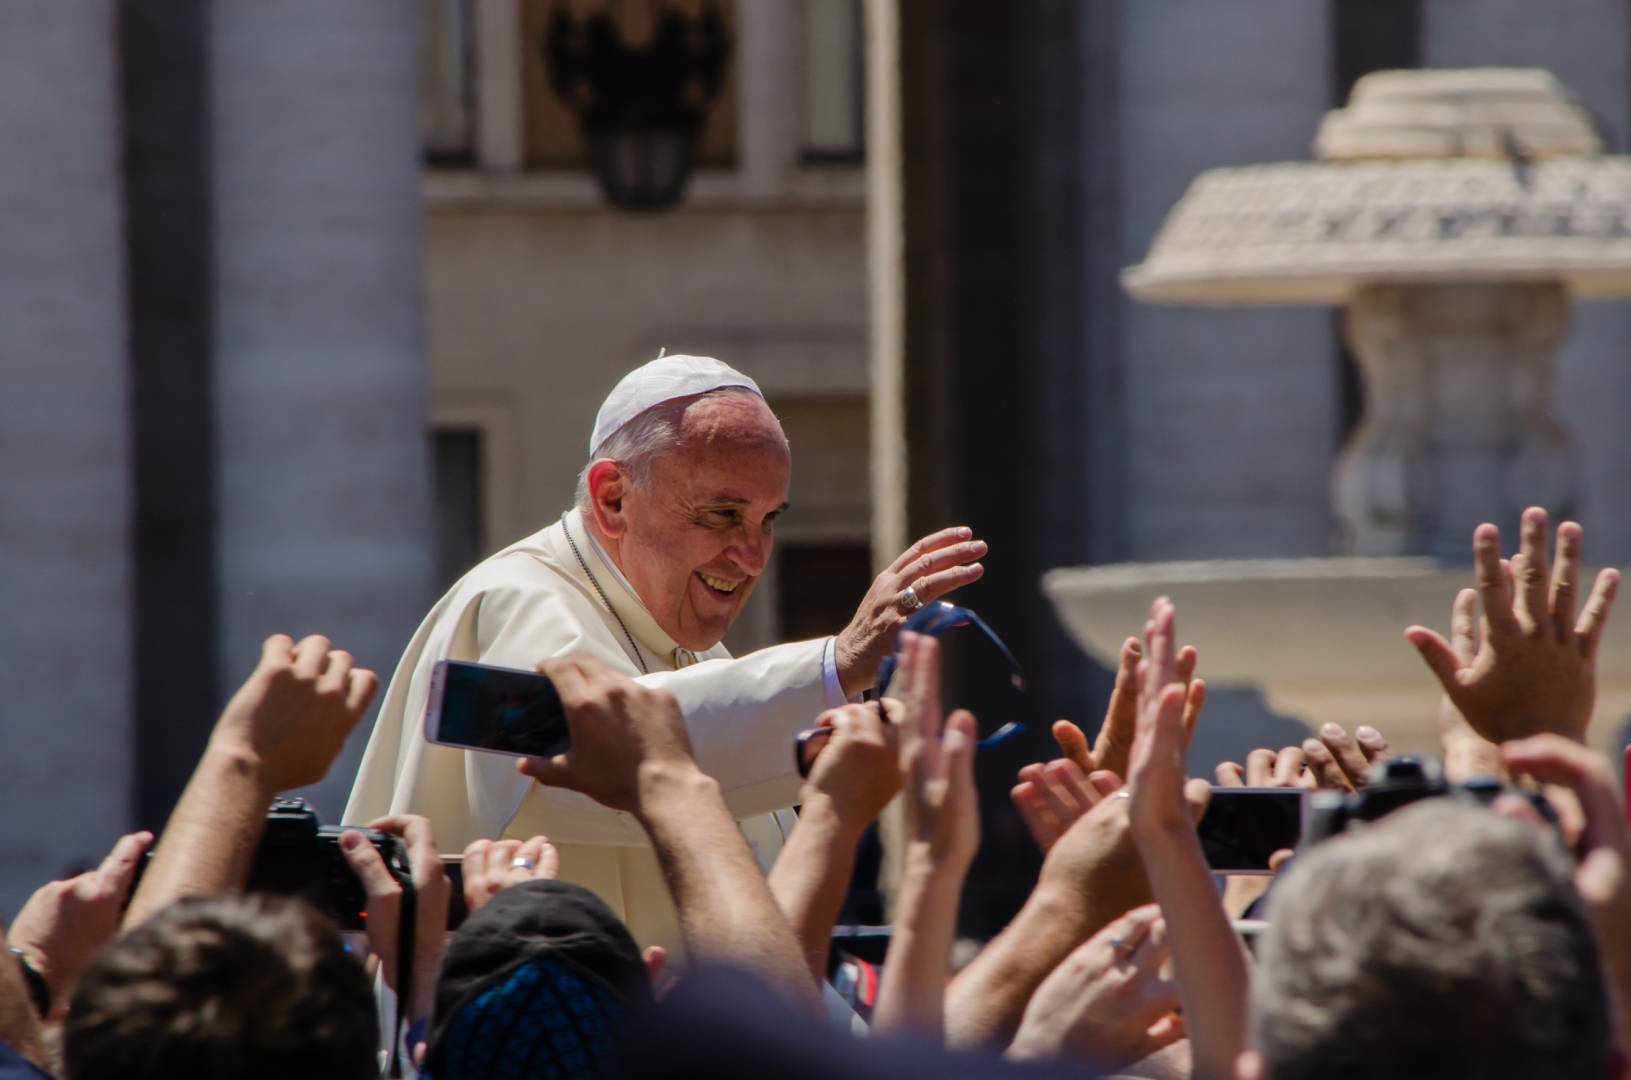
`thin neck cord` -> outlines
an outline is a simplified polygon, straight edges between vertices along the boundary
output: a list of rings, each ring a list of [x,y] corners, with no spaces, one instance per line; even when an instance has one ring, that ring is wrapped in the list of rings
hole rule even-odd
[[[643,674],[650,674],[649,669],[642,657],[640,651],[626,625],[610,603],[608,598],[587,564],[570,532],[567,522],[567,514],[563,513],[561,521],[564,533],[580,565],[605,607],[617,622],[630,646],[633,655]]]

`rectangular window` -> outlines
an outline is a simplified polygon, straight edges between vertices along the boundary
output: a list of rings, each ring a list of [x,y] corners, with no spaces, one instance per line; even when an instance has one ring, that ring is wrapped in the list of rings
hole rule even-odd
[[[479,430],[447,429],[434,432],[435,506],[435,532],[438,587],[444,591],[486,555],[483,485],[483,437]]]
[[[864,148],[863,88],[864,84],[863,43],[863,17],[861,0],[803,0],[804,62],[804,157],[812,161],[860,161]]]
[[[432,165],[461,166],[474,162],[474,97],[473,0],[422,0],[424,22],[421,42],[420,127],[425,160]]]

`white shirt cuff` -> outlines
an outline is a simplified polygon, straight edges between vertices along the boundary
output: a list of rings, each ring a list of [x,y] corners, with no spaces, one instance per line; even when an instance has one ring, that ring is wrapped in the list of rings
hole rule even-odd
[[[852,699],[845,698],[836,668],[835,647],[836,637],[831,637],[826,640],[822,662],[822,679],[825,698],[827,708],[836,708],[850,702],[858,702],[862,700],[861,694]]]

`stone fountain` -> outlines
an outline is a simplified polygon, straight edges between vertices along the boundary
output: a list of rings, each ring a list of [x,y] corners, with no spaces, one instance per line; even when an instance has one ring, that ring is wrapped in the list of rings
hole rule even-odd
[[[1348,106],[1327,114],[1314,141],[1315,161],[1210,170],[1198,177],[1164,222],[1144,263],[1122,273],[1129,294],[1150,303],[1218,305],[1322,304],[1344,307],[1344,335],[1365,380],[1365,416],[1334,465],[1331,488],[1341,558],[1126,565],[1052,571],[1043,586],[1079,645],[1111,665],[1121,640],[1140,625],[1152,597],[1167,592],[1179,604],[1181,635],[1201,650],[1204,672],[1219,683],[1258,686],[1271,707],[1309,722],[1372,723],[1400,747],[1435,747],[1436,685],[1400,632],[1411,621],[1446,630],[1451,598],[1471,581],[1468,543],[1475,524],[1494,520],[1511,540],[1522,508],[1543,505],[1559,520],[1576,510],[1576,454],[1552,401],[1555,366],[1575,298],[1631,296],[1631,158],[1604,155],[1591,117],[1547,71],[1513,69],[1381,72],[1359,80]],[[1606,747],[1631,707],[1631,635],[1611,628],[1604,640],[1593,742]]]

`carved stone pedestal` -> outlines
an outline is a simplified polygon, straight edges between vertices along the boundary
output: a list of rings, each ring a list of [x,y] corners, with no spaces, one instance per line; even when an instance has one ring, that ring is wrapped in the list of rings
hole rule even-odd
[[[1483,521],[1495,522],[1510,532],[1524,507],[1540,504],[1555,516],[1571,514],[1575,500],[1575,461],[1569,436],[1557,417],[1553,391],[1555,358],[1569,327],[1570,297],[1561,282],[1367,285],[1357,291],[1345,315],[1345,336],[1361,367],[1366,387],[1365,418],[1342,453],[1333,475],[1333,497],[1346,553],[1360,555],[1428,555],[1455,561],[1468,561],[1470,530]]]

